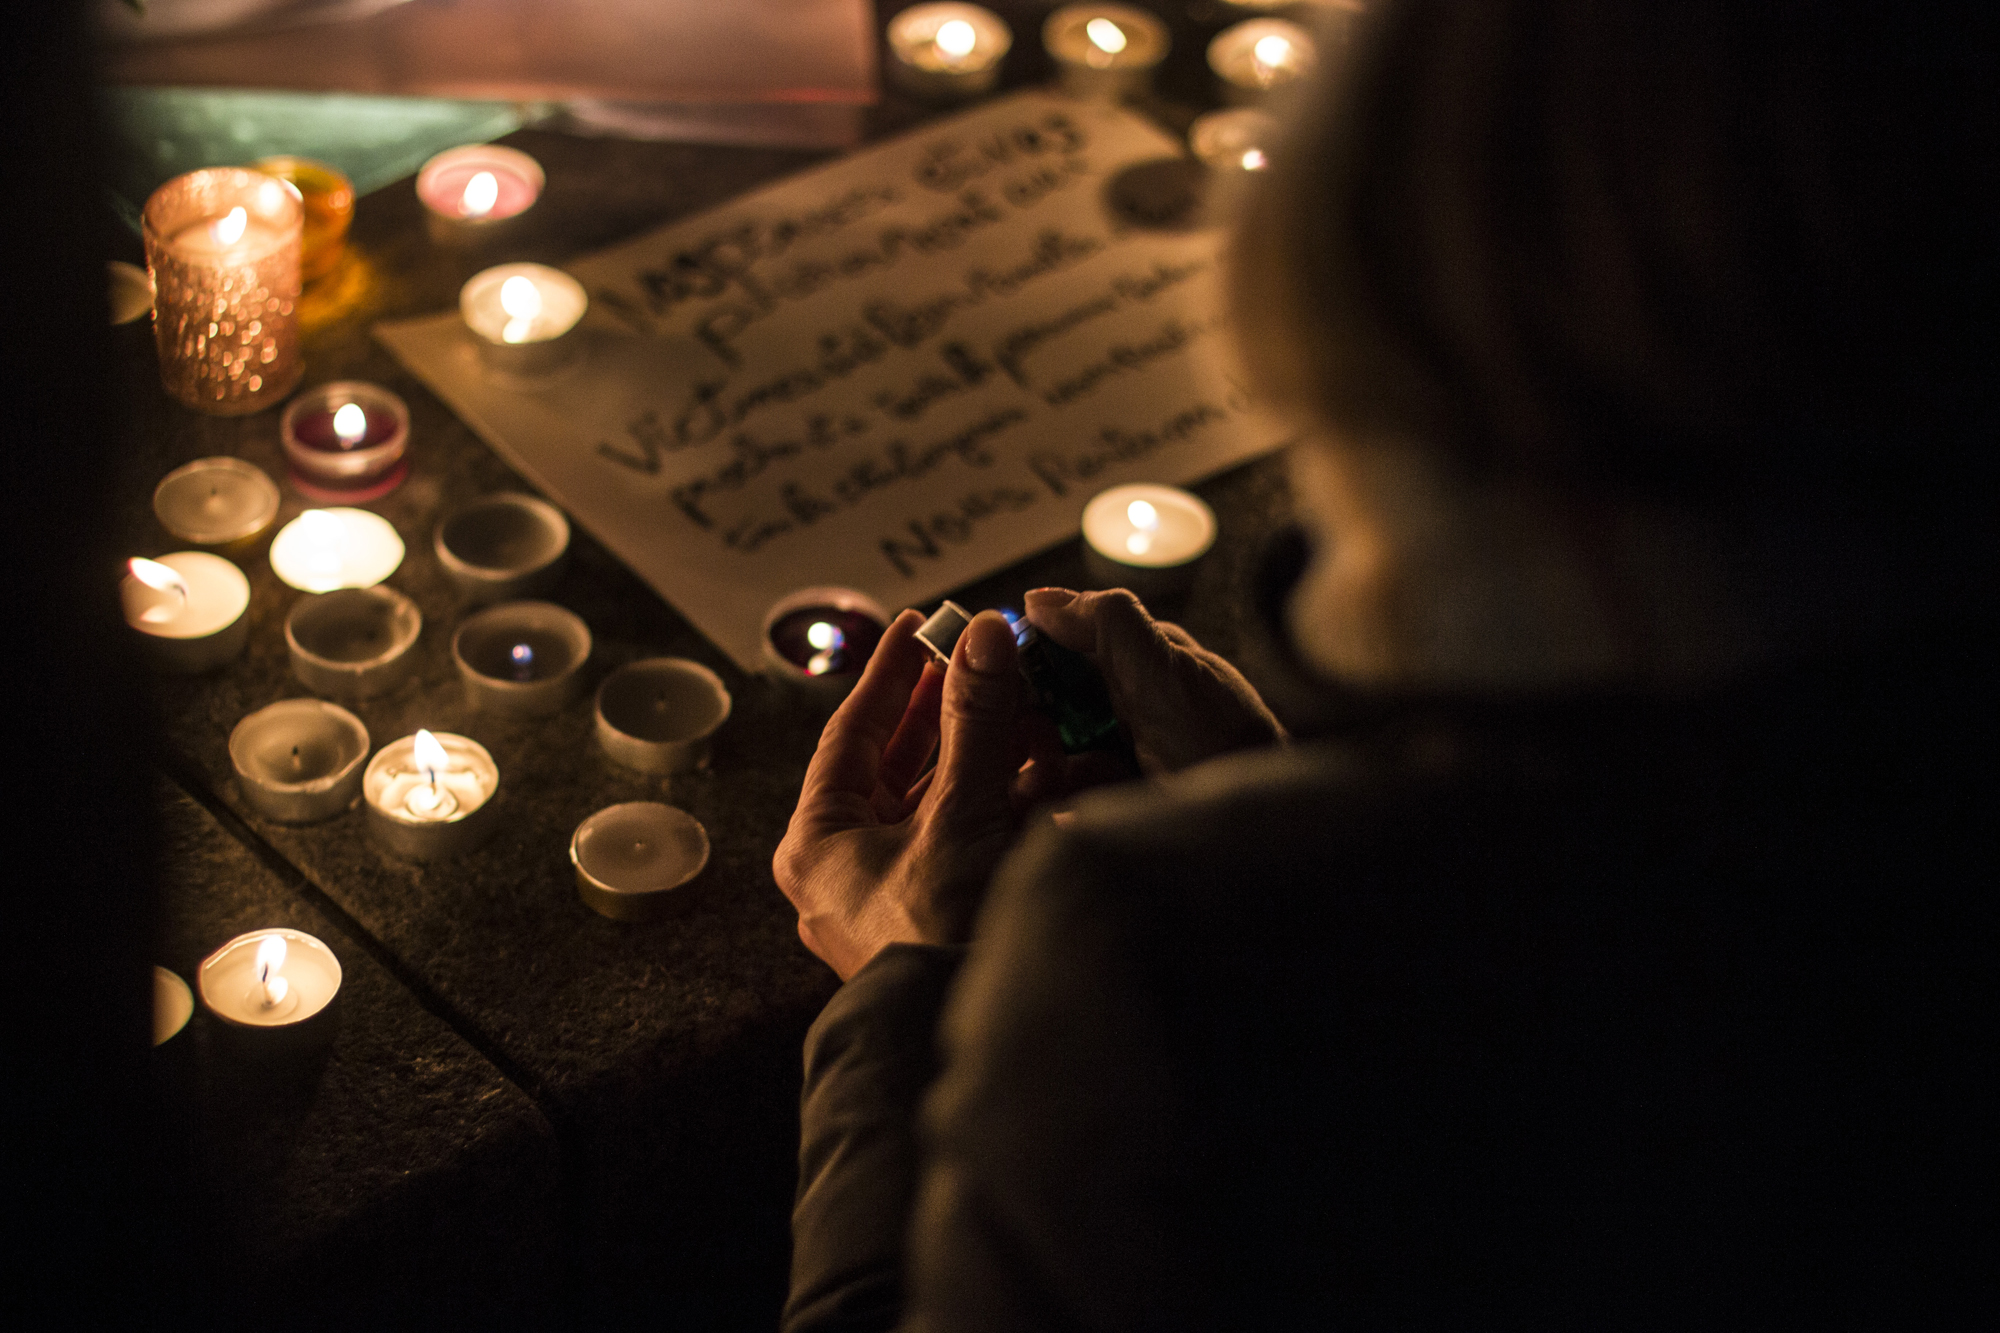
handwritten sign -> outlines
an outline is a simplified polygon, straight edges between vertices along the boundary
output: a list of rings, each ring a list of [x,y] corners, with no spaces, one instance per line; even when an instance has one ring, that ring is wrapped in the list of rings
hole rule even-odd
[[[1285,431],[1255,411],[1233,367],[1221,311],[1218,230],[1153,228],[1115,204],[1122,186],[1179,157],[1179,145],[1143,120],[1115,108],[1024,92],[572,264],[591,297],[583,354],[568,371],[534,384],[486,373],[456,313],[381,325],[376,335],[499,452],[563,506],[747,670],[759,666],[763,612],[801,585],[857,587],[892,608],[923,603],[1076,533],[1084,503],[1101,488],[1137,479],[1186,484],[1280,445]]]

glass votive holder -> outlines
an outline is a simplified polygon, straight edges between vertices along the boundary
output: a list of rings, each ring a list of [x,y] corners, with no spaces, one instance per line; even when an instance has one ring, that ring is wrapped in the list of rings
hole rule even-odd
[[[177,539],[201,546],[230,546],[248,543],[269,528],[279,508],[280,496],[276,484],[259,468],[238,458],[222,456],[198,459],[167,474],[155,488],[152,509],[162,526]]]
[[[409,414],[404,400],[388,389],[362,381],[339,381],[318,385],[301,393],[288,404],[280,420],[280,440],[290,465],[288,478],[293,487],[309,498],[324,503],[365,503],[392,492],[408,475]]]
[[[880,640],[891,616],[871,597],[850,588],[825,586],[800,589],[778,600],[766,613],[761,631],[766,674],[783,683],[835,702],[852,689]]]
[[[1207,47],[1207,62],[1215,76],[1221,100],[1235,105],[1259,102],[1310,73],[1317,63],[1317,48],[1311,32],[1297,23],[1277,18],[1257,18],[1238,23],[1217,34]]]
[[[1149,600],[1181,595],[1192,585],[1199,560],[1212,548],[1218,530],[1214,513],[1206,503],[1188,491],[1157,484],[1133,484],[1109,488],[1089,500],[1082,517],[1086,570],[1098,587],[1124,587]]]
[[[515,601],[492,606],[465,619],[452,639],[452,654],[470,707],[516,717],[539,717],[557,713],[580,692],[583,668],[592,650],[592,635],[583,621],[565,608],[544,601]]]
[[[412,675],[417,660],[413,648],[422,630],[422,614],[411,599],[392,588],[378,585],[363,589],[345,589],[301,598],[286,617],[285,635],[293,676],[317,695],[350,700],[373,698],[392,692]]]
[[[137,633],[148,661],[157,669],[171,673],[196,674],[233,662],[247,642],[250,589],[246,575],[228,559],[205,552],[189,551],[164,554],[157,560],[133,560],[120,587],[121,606],[128,625]]]
[[[498,769],[489,752],[475,740],[454,733],[422,731],[386,744],[369,763],[363,775],[362,790],[370,839],[393,855],[415,861],[436,861],[469,852],[485,842],[498,829]]]
[[[434,547],[439,563],[458,590],[474,604],[530,597],[547,592],[559,580],[571,537],[569,521],[558,508],[534,496],[509,492],[482,496],[442,519],[435,530]]]
[[[414,187],[425,209],[429,236],[435,244],[465,248],[491,245],[509,238],[519,225],[517,221],[538,199],[546,184],[545,172],[534,158],[518,150],[494,144],[475,144],[448,149],[428,159],[418,172]]]
[[[154,326],[163,386],[185,406],[215,415],[243,415],[272,405],[289,393],[302,373],[296,306],[299,297],[303,204],[297,192],[270,176],[243,168],[211,168],[178,176],[156,189],[142,211],[142,232],[154,294]]]
[[[675,892],[704,870],[710,855],[710,841],[701,823],[682,810],[656,802],[630,802],[602,809],[579,824],[569,847],[579,893],[584,903],[607,918],[625,921],[656,919],[681,898]]]
[[[517,263],[494,266],[474,275],[461,289],[460,310],[483,362],[491,370],[515,376],[547,375],[571,361],[580,344],[573,331],[588,309],[588,298],[582,285],[565,272],[539,264]]]
[[[602,749],[615,762],[638,771],[663,775],[693,771],[707,765],[711,738],[731,714],[732,697],[721,679],[706,667],[688,659],[663,657],[635,661],[613,671],[600,683],[595,702],[595,732]]]
[[[921,99],[943,102],[967,100],[988,93],[996,86],[1002,61],[1012,45],[1012,30],[1000,16],[980,5],[944,2],[913,5],[895,15],[885,29],[890,54],[889,77],[901,90]]]
[[[1064,6],[1051,13],[1043,25],[1043,44],[1060,72],[1061,87],[1072,95],[1090,98],[1115,98],[1142,94],[1149,89],[1154,71],[1170,50],[1171,31],[1154,15],[1131,6],[1107,3],[1087,3]]]
[[[329,273],[340,261],[355,208],[355,196],[350,179],[335,167],[311,159],[289,155],[264,156],[251,164],[252,169],[288,182],[299,192],[303,209],[301,276],[307,284]]]
[[[196,973],[196,987],[205,1008],[229,1028],[274,1042],[294,1041],[325,1033],[344,977],[338,959],[321,940],[298,930],[275,928],[250,932],[234,937],[201,962]]]
[[[244,802],[266,819],[289,824],[307,824],[332,818],[348,810],[360,796],[363,766],[371,742],[365,724],[344,708],[315,699],[289,699],[277,702],[244,717],[229,734],[228,750]]]

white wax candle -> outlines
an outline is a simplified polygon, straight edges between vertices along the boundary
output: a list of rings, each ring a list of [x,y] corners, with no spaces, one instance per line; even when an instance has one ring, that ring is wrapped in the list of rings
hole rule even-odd
[[[1197,497],[1185,491],[1161,485],[1137,484],[1111,488],[1093,498],[1084,509],[1082,533],[1092,550],[1116,564],[1146,569],[1160,569],[1185,565],[1206,553],[1214,543],[1217,527],[1212,510]]]
[[[260,468],[236,458],[221,456],[196,460],[170,473],[155,488],[152,508],[162,525],[177,538],[203,545],[221,545],[246,539],[264,531],[275,517],[281,499],[276,485]]]
[[[192,551],[171,553],[154,561],[134,559],[120,588],[121,601],[127,624],[144,636],[156,664],[171,670],[190,672],[206,670],[231,660],[241,649],[248,631],[244,616],[250,600],[249,582],[241,570],[221,556]]]
[[[1168,28],[1147,11],[1116,4],[1074,4],[1054,11],[1044,23],[1043,44],[1062,72],[1063,87],[1075,95],[1108,97],[1144,91],[1156,66],[1166,57],[1172,40]]]
[[[586,819],[573,834],[570,851],[582,900],[601,914],[617,919],[638,919],[651,914],[670,900],[671,892],[695,877],[706,865],[710,855],[710,841],[700,822],[681,810],[656,802],[633,802],[607,807]]]
[[[403,541],[387,520],[367,511],[350,508],[306,510],[276,534],[268,554],[274,572],[288,585],[308,592],[327,592],[342,588],[372,587],[396,571],[406,553]]]
[[[371,836],[393,853],[419,860],[436,859],[469,849],[494,831],[492,799],[500,782],[497,766],[483,746],[462,735],[424,731],[387,743],[366,766],[362,786]]]
[[[200,965],[196,981],[204,1005],[222,1021],[245,1028],[276,1028],[296,1025],[318,1014],[332,1002],[340,987],[343,972],[336,957],[324,943],[304,932],[280,928],[250,932],[230,940]]]
[[[998,15],[981,6],[961,3],[918,4],[897,14],[888,24],[887,39],[892,58],[891,75],[907,91],[921,97],[966,98],[987,92],[995,85],[1001,61],[1012,46],[1012,31]]]
[[[1207,61],[1231,100],[1245,101],[1257,99],[1310,73],[1317,61],[1317,48],[1308,29],[1282,19],[1252,19],[1225,29],[1212,40],[1207,50]]]
[[[484,270],[466,283],[461,293],[461,313],[470,330],[486,342],[508,346],[551,341],[568,333],[587,311],[588,301],[583,286],[565,272],[539,264],[513,263]]]

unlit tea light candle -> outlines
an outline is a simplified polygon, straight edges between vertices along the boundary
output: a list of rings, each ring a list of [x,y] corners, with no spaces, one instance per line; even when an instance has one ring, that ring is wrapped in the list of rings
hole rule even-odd
[[[664,774],[691,771],[707,763],[710,739],[731,714],[732,698],[720,678],[703,665],[686,659],[667,657],[632,662],[610,673],[598,688],[595,706],[595,731],[600,744],[611,760],[646,773]]]
[[[997,14],[981,6],[961,3],[931,3],[912,6],[891,19],[886,32],[892,60],[891,77],[905,91],[917,97],[939,100],[965,100],[991,91],[997,82],[1001,62],[1013,44],[1011,29]]]
[[[280,500],[278,488],[268,475],[253,465],[230,456],[199,459],[169,473],[156,487],[153,498],[154,513],[164,528],[177,538],[200,545],[220,546],[248,540],[263,532],[275,518]]]
[[[1043,38],[1045,47],[1060,69],[1063,88],[1076,96],[1113,97],[1141,93],[1148,88],[1154,70],[1168,54],[1171,36],[1165,24],[1148,12],[1128,6],[1112,4],[1078,4],[1056,9],[1044,23]]]
[[[131,559],[119,593],[126,622],[141,635],[152,662],[161,669],[191,674],[218,667],[236,658],[248,638],[249,580],[237,566],[220,556],[192,551],[164,555],[157,560]]]
[[[495,266],[474,275],[461,289],[460,311],[485,363],[492,369],[517,374],[537,374],[557,369],[574,354],[575,341],[570,335],[587,310],[588,298],[580,283],[563,271],[529,262]]]
[[[577,615],[551,602],[519,601],[495,605],[464,620],[452,639],[452,653],[470,707],[521,717],[547,716],[560,710],[581,691],[582,669],[592,651],[592,637],[586,624]]]
[[[343,974],[337,958],[323,942],[304,932],[280,928],[250,932],[230,940],[200,964],[196,983],[204,1006],[223,1022],[239,1028],[277,1029],[298,1027],[326,1010],[338,994]]]
[[[157,188],[142,212],[142,231],[154,296],[155,332],[163,385],[181,403],[211,414],[236,415],[257,411],[282,399],[296,383],[302,370],[296,308],[301,289],[301,241],[304,211],[298,192],[271,176],[242,168],[213,168],[179,176]]]
[[[698,875],[708,862],[711,847],[704,827],[689,814],[657,802],[632,802],[608,807],[585,820],[574,832],[569,850],[581,899],[594,910],[616,920],[638,920],[655,916],[673,901],[673,892]]]
[[[437,860],[472,850],[497,829],[495,795],[500,781],[497,766],[482,745],[462,735],[424,730],[384,745],[364,771],[362,787],[371,838],[393,854],[417,861]]]
[[[1234,25],[1217,35],[1208,46],[1207,61],[1221,85],[1226,100],[1242,102],[1257,101],[1311,72],[1317,62],[1317,50],[1310,32],[1298,24],[1280,19],[1258,18]]]
[[[395,572],[405,555],[404,543],[389,521],[367,511],[352,508],[308,509],[279,531],[272,543],[269,557],[274,573],[289,586],[308,592],[329,592],[337,589],[371,587]]]
[[[359,503],[377,499],[395,489],[408,475],[409,412],[402,398],[383,387],[360,381],[339,381],[317,386],[300,394],[286,408],[280,420],[280,440],[290,465],[290,483],[304,495],[318,501]]]
[[[416,179],[416,191],[427,212],[431,239],[442,244],[482,243],[505,234],[509,224],[535,204],[546,183],[542,166],[526,153],[498,145],[468,145],[443,151],[425,162]]]
[[[306,824],[333,818],[351,807],[360,793],[363,764],[371,742],[365,726],[346,709],[314,699],[293,699],[276,702],[243,718],[232,731],[227,746],[244,801],[264,817],[281,823]]]
[[[285,634],[293,676],[318,695],[357,700],[376,697],[393,691],[412,675],[416,659],[412,650],[422,630],[422,615],[413,601],[394,589],[379,585],[367,588],[338,590],[301,599],[286,617]]]
[[[527,597],[551,588],[559,577],[570,539],[570,523],[559,509],[536,497],[517,493],[500,493],[479,498],[440,521],[434,536],[435,553],[449,578],[470,601],[483,602]]]

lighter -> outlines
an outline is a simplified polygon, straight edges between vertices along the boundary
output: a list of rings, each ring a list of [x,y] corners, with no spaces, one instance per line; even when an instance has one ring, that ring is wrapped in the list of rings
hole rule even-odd
[[[1066,754],[1123,750],[1127,746],[1101,675],[1087,658],[1041,635],[1021,613],[1003,609],[1001,613],[1012,627],[1019,650],[1019,667],[1040,709],[1053,721]],[[972,614],[948,599],[916,632],[916,637],[943,663],[948,664],[956,642],[972,619]]]

